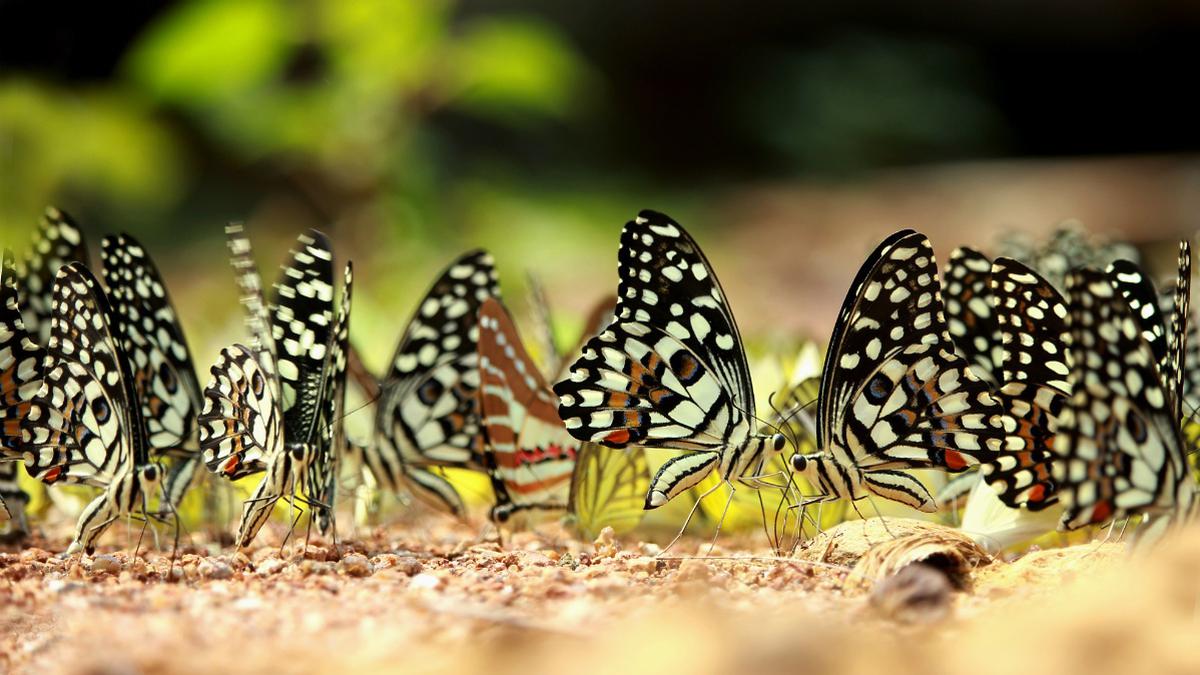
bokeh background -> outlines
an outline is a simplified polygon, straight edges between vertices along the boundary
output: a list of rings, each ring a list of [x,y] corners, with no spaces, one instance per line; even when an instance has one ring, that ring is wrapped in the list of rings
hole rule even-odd
[[[694,231],[719,270],[747,335],[825,336],[861,257],[889,230],[908,225],[928,232],[942,255],[963,242],[987,248],[999,233],[1045,233],[1066,218],[1079,218],[1093,232],[1129,238],[1148,249],[1195,230],[1200,212],[1200,131],[1193,102],[1200,6],[1181,0],[906,1],[735,3],[715,1],[416,0],[412,1],[154,0],[96,5],[0,0],[0,237],[20,252],[45,204],[58,204],[76,216],[92,236],[123,229],[140,237],[159,261],[203,363],[239,329],[234,289],[220,235],[225,221],[246,220],[264,266],[281,259],[295,232],[315,225],[333,234],[340,257],[355,259],[359,279],[353,332],[370,365],[380,366],[430,276],[463,248],[485,245],[497,254],[506,293],[521,310],[527,269],[544,279],[552,305],[575,317],[614,286],[616,237],[623,222],[645,206],[668,212]]]

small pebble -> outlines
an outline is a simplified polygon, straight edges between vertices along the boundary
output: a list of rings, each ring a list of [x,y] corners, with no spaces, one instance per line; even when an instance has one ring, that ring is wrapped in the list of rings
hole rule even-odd
[[[437,590],[442,584],[442,579],[434,575],[426,573],[422,573],[413,577],[410,582],[410,587],[416,589]]]
[[[220,580],[229,579],[233,577],[233,571],[231,567],[222,561],[212,561],[206,560],[197,565],[197,571],[201,577],[209,579],[216,579]]]
[[[117,573],[121,568],[121,562],[114,557],[109,555],[97,555],[92,558],[90,570],[95,573]]]
[[[356,577],[362,577],[369,576],[372,572],[372,567],[370,561],[362,555],[354,554],[349,554],[342,559],[337,565],[339,571],[344,574]]]

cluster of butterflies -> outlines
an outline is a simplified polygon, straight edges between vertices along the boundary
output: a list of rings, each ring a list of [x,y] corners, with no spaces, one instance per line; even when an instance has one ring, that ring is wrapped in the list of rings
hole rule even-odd
[[[1190,246],[1182,241],[1174,289],[1161,297],[1141,267],[1123,259],[1099,268],[1096,249],[1060,247],[1029,264],[960,247],[941,276],[927,237],[906,229],[887,237],[861,265],[837,318],[818,383],[783,392],[784,407],[759,418],[744,343],[715,271],[692,236],[666,215],[644,210],[620,234],[618,295],[593,311],[579,347],[563,354],[544,330],[540,363],[530,356],[502,299],[492,257],[479,250],[452,261],[420,301],[382,378],[368,372],[349,341],[352,267],[346,263],[339,293],[329,239],[316,230],[300,234],[268,298],[241,225],[226,232],[247,329],[246,342],[222,348],[203,389],[169,295],[146,250],[126,234],[102,241],[102,281],[91,274],[82,232],[64,213],[50,208],[22,267],[5,251],[0,326],[0,417],[3,427],[0,498],[20,528],[26,498],[15,480],[18,463],[41,482],[91,485],[101,492],[81,513],[71,549],[91,552],[107,526],[122,517],[168,519],[203,471],[231,480],[259,475],[257,487],[244,503],[235,543],[248,546],[283,499],[324,533],[333,531],[342,462],[358,456],[372,482],[462,516],[467,507],[446,470],[472,470],[489,475],[496,500],[490,515],[497,524],[529,511],[568,511],[589,536],[607,525],[626,532],[653,510],[707,482],[729,491],[783,488],[799,510],[819,502],[890,500],[920,511],[934,512],[947,497],[934,497],[916,472],[941,471],[985,484],[1009,507],[1034,511],[1061,507],[1064,530],[1140,517],[1150,532],[1192,515],[1195,489],[1185,428],[1200,401],[1200,351],[1190,319]],[[361,444],[346,440],[346,382],[356,383],[376,407],[371,437]],[[644,448],[676,451],[651,477]]]

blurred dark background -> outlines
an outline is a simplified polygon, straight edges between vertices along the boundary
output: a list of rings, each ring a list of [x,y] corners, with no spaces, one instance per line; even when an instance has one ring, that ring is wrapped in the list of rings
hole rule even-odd
[[[1080,218],[1090,230],[1152,247],[1200,226],[1200,127],[1193,102],[1200,4],[1176,1],[811,2],[747,3],[700,1],[587,2],[488,0],[389,2],[200,0],[93,5],[0,0],[0,236],[19,251],[46,203],[64,206],[95,233],[129,229],[172,265],[167,280],[198,307],[196,317],[235,315],[219,232],[227,219],[247,220],[264,260],[277,260],[298,229],[315,226],[331,230],[343,256],[354,257],[367,290],[354,326],[370,340],[389,344],[432,273],[465,246],[494,248],[511,297],[519,298],[526,268],[545,276],[555,305],[578,311],[612,286],[618,227],[641,207],[663,209],[694,230],[721,272],[742,323],[757,331],[825,330],[863,253],[897,225],[923,228],[943,253],[961,242],[986,248],[1000,234],[1043,235],[1065,218]]]

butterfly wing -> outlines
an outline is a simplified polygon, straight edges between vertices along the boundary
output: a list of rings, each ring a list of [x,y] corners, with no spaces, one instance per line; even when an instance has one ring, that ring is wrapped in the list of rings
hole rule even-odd
[[[531,509],[566,509],[579,443],[568,434],[558,416],[554,398],[547,384],[521,342],[512,319],[497,299],[488,298],[479,309],[479,340],[480,410],[483,417],[488,461],[497,502],[492,511],[494,520],[502,522],[515,511]]]
[[[199,461],[195,437],[196,418],[202,405],[200,389],[187,341],[161,276],[145,249],[129,235],[124,234],[105,238],[102,243],[103,274],[114,314],[113,321],[123,350],[129,360],[147,428],[148,441],[152,452],[173,457],[174,461],[168,481],[167,494],[172,504],[178,504],[189,484]]]
[[[326,367],[326,379],[322,389],[319,443],[312,462],[308,465],[307,486],[306,490],[315,509],[320,531],[323,535],[330,530],[332,510],[334,504],[340,460],[345,447],[345,437],[343,421],[348,348],[349,323],[353,280],[352,266],[348,263],[344,269],[343,289],[331,338],[329,357]]]
[[[1055,475],[1066,510],[1062,524],[1071,529],[1140,513],[1162,512],[1178,502],[1179,490],[1190,483],[1178,418],[1172,415],[1172,398],[1159,379],[1158,362],[1144,326],[1123,294],[1117,272],[1102,273],[1082,268],[1067,277],[1072,336],[1071,357],[1076,379],[1071,399],[1060,416],[1054,449],[1063,460],[1055,464]]]
[[[643,503],[650,484],[650,476],[645,452],[640,448],[616,450],[591,443],[582,443],[580,448],[570,486],[568,501],[577,528],[582,536],[588,539],[595,539],[605,527],[611,527],[617,535],[630,532],[640,524],[644,513]]]
[[[991,289],[1002,349],[999,374],[1002,385],[997,396],[1018,425],[1011,438],[1019,438],[1025,446],[1017,451],[1002,453],[983,469],[984,476],[1004,505],[1037,511],[1056,503],[1052,465],[1054,455],[1051,449],[1057,420],[1071,393],[1069,350],[1070,339],[1067,303],[1049,282],[1024,264],[1008,258],[997,258],[992,267]]]
[[[106,487],[118,477],[149,461],[135,391],[120,349],[110,325],[110,309],[98,282],[81,262],[61,267],[52,290],[51,328],[44,363],[44,379],[32,400],[22,427],[22,441],[26,467],[32,476],[48,483],[63,482]]]
[[[0,500],[20,530],[24,531],[24,508],[29,496],[19,487],[17,461],[22,452],[20,422],[27,416],[31,399],[40,385],[41,348],[31,338],[25,327],[18,305],[19,288],[12,253],[6,249],[3,253],[3,266],[0,272]]]
[[[442,273],[424,297],[401,338],[383,384],[376,415],[376,441],[368,450],[366,458],[377,480],[398,490],[400,481],[415,487],[417,496],[460,514],[463,503],[451,484],[427,467],[448,465],[486,471],[478,406],[478,309],[484,300],[500,295],[492,256],[484,251],[472,251],[455,260]]]
[[[251,244],[240,223],[230,223],[226,228],[227,245],[230,251],[230,262],[235,274],[246,326],[250,336],[249,346],[257,355],[258,364],[267,379],[266,385],[271,389],[273,400],[281,401],[281,387],[277,371],[276,347],[271,325],[272,317],[264,297],[262,277],[253,258]]]
[[[46,345],[49,338],[51,323],[52,299],[50,292],[58,271],[63,265],[77,261],[87,265],[88,254],[84,238],[77,224],[68,214],[54,207],[48,207],[44,213],[35,236],[32,248],[25,258],[22,271],[21,306],[26,328],[39,345]]]
[[[203,459],[209,471],[233,480],[263,471],[283,448],[283,415],[274,391],[269,384],[271,377],[258,360],[262,352],[240,345],[233,345],[222,350],[211,370],[211,379],[203,391],[204,403],[199,419],[200,445]]]
[[[948,330],[959,352],[968,360],[977,376],[989,382],[997,382],[1000,362],[1000,344],[996,319],[993,312],[990,291],[991,261],[978,251],[965,247],[961,247],[952,252],[947,268],[944,290]]]
[[[1154,354],[1156,364],[1162,364],[1167,356],[1166,332],[1162,314],[1159,310],[1157,292],[1151,279],[1138,264],[1122,259],[1111,262],[1107,269],[1107,274],[1118,291],[1130,305],[1133,317],[1141,329],[1144,338]]]
[[[569,377],[557,383],[554,390],[559,397],[559,412],[572,436],[579,440],[617,448],[637,445],[709,452],[738,444],[750,435],[754,409],[751,380],[738,329],[713,270],[695,240],[669,217],[652,211],[643,211],[623,229],[618,259],[620,277],[615,320],[603,331],[586,343],[582,355],[571,365]]]
[[[974,462],[990,459],[1003,446],[1008,420],[985,384],[974,375],[963,358],[955,353],[948,333],[932,246],[924,235],[905,229],[885,239],[860,269],[837,320],[824,366],[818,407],[817,444],[840,464],[874,471],[911,468],[938,468],[958,472]]]
[[[285,438],[292,443],[316,443],[320,432],[318,428],[334,329],[332,248],[328,237],[319,231],[310,230],[300,235],[275,285],[271,307],[271,325],[281,391],[280,401],[284,416]]]

